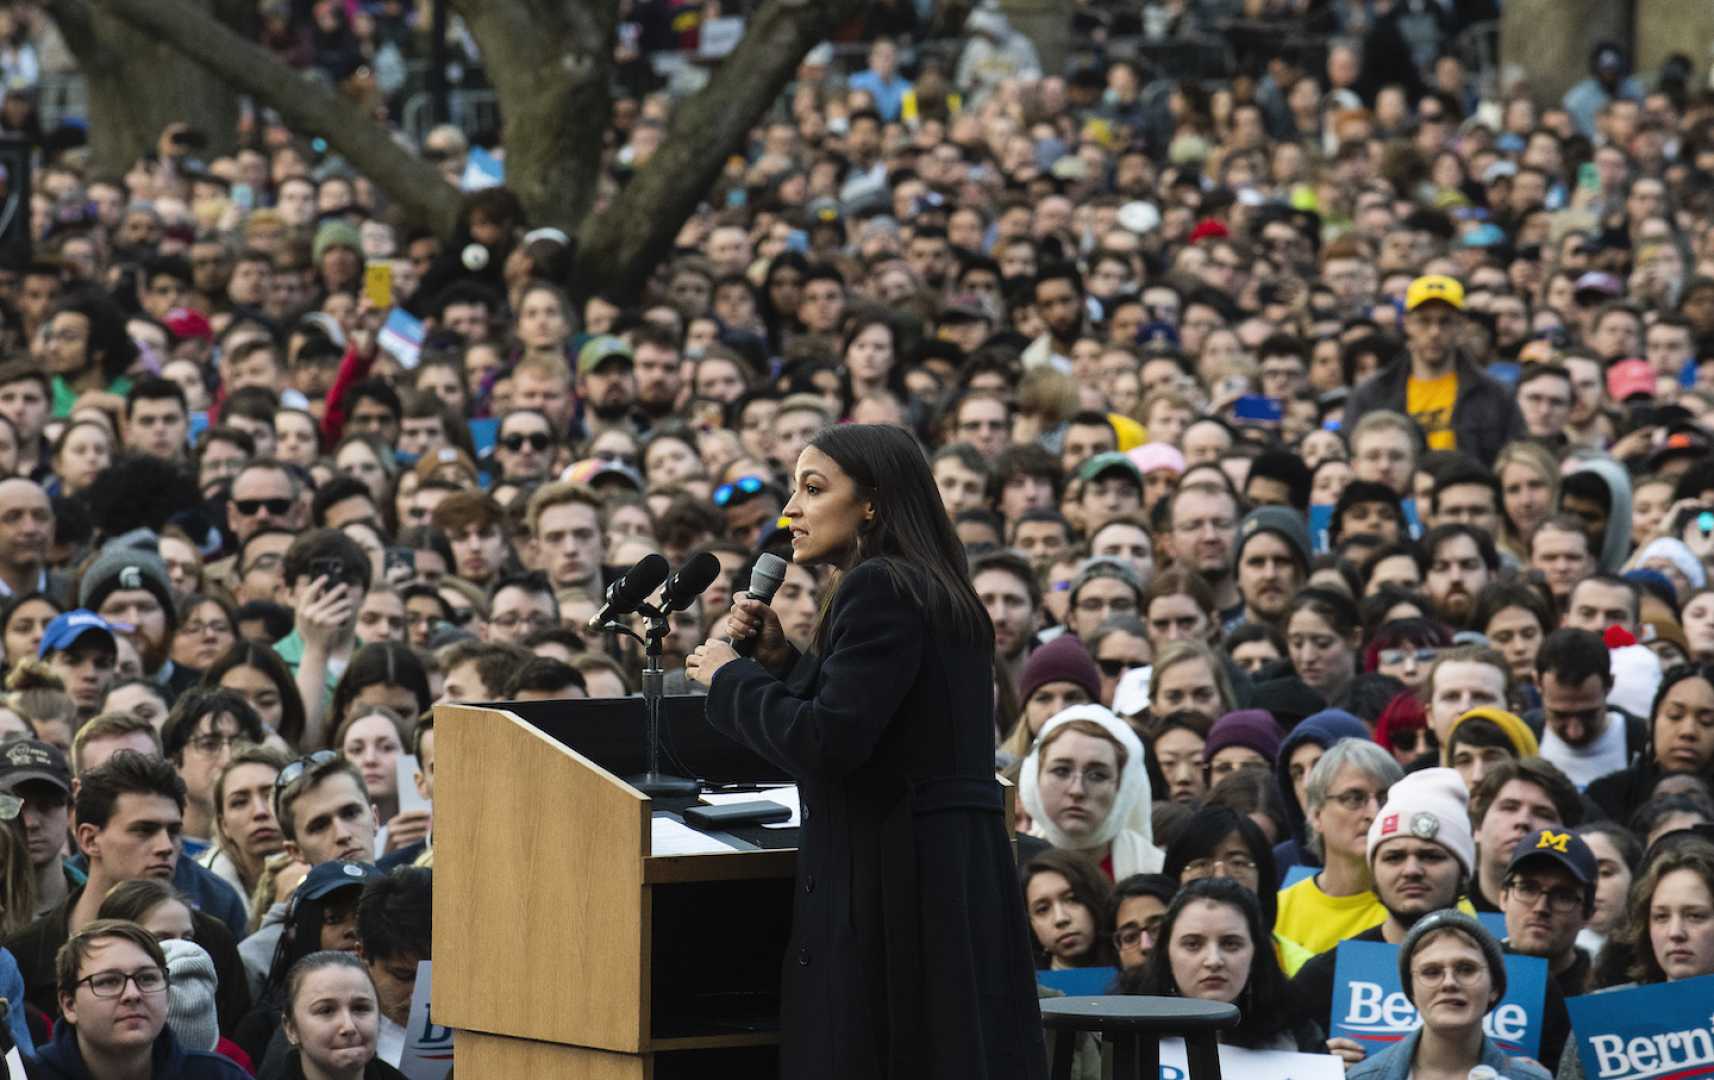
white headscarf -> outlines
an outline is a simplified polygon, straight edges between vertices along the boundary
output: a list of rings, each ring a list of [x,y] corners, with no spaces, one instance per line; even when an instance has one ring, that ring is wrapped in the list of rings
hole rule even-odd
[[[1061,850],[1082,850],[1101,849],[1117,838],[1131,840],[1139,865],[1128,868],[1130,872],[1155,872],[1164,861],[1164,854],[1152,843],[1152,794],[1145,761],[1145,749],[1132,728],[1105,707],[1086,703],[1063,710],[1044,723],[1022,766],[1019,795],[1032,821],[1031,833]],[[1077,719],[1096,723],[1125,749],[1126,761],[1119,778],[1119,789],[1107,817],[1087,837],[1075,842],[1050,819],[1043,806],[1039,786],[1040,748],[1054,728]],[[1119,870],[1119,844],[1115,844],[1115,876],[1124,876]],[[1131,838],[1120,837],[1124,831],[1133,834]]]

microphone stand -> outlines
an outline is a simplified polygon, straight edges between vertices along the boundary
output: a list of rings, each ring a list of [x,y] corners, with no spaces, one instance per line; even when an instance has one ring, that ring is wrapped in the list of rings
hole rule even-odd
[[[693,798],[701,792],[699,781],[661,772],[660,765],[662,744],[660,732],[664,693],[664,672],[660,660],[663,639],[669,631],[669,613],[649,603],[641,603],[637,610],[647,618],[648,626],[645,637],[616,621],[609,621],[601,629],[611,632],[627,634],[645,645],[645,663],[642,673],[642,693],[645,711],[646,769],[644,773],[626,778],[625,782],[651,798]]]

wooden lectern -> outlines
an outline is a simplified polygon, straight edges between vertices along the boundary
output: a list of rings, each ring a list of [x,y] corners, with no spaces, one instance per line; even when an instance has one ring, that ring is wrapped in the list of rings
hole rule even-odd
[[[566,702],[494,707],[437,706],[433,1018],[454,1029],[458,1080],[573,1077],[594,1080],[664,1080],[721,1076],[769,1078],[776,1076],[780,961],[789,937],[795,850],[787,847],[668,857],[651,856],[651,817],[662,808],[576,748]],[[558,709],[557,725],[538,721],[544,705]],[[776,842],[795,843],[792,831]]]

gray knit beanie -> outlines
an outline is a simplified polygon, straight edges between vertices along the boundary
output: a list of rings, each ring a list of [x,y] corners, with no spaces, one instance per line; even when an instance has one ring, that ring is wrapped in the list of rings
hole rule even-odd
[[[216,1006],[217,977],[211,958],[199,945],[187,940],[170,939],[159,942],[166,957],[169,977],[167,1022],[182,1045],[189,1049],[207,1052],[213,1051],[220,1035]]]
[[[157,553],[143,548],[115,542],[110,544],[91,562],[81,578],[79,589],[79,606],[97,612],[107,597],[118,590],[143,589],[152,593],[165,611],[169,625],[177,625],[176,603],[165,563]]]
[[[1455,930],[1464,935],[1482,951],[1486,960],[1496,1000],[1504,997],[1507,981],[1502,950],[1498,941],[1476,918],[1454,909],[1443,909],[1424,916],[1414,924],[1402,942],[1398,955],[1400,982],[1407,998],[1414,1005],[1411,971],[1411,962],[1417,948],[1428,935],[1441,930]]]

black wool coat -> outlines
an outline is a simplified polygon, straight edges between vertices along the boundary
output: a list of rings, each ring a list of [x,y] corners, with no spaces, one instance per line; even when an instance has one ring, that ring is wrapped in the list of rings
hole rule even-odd
[[[1045,1080],[1046,1059],[1020,886],[1007,837],[992,755],[993,668],[991,650],[950,641],[911,596],[925,594],[920,571],[886,560],[869,560],[846,572],[830,609],[823,653],[801,657],[783,681],[751,659],[728,663],[713,678],[706,712],[712,724],[780,765],[798,779],[802,811],[793,933],[783,964],[781,1072],[786,1078]]]

